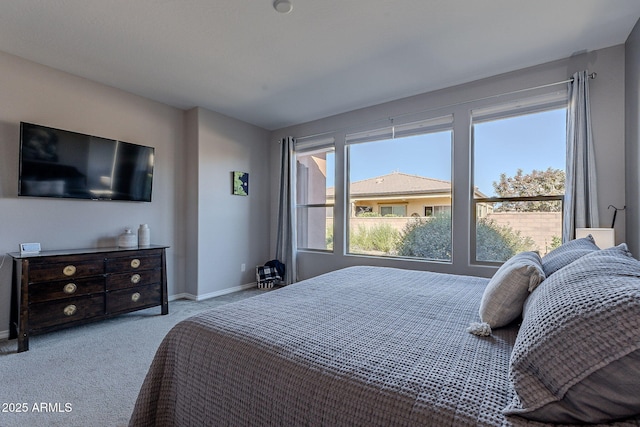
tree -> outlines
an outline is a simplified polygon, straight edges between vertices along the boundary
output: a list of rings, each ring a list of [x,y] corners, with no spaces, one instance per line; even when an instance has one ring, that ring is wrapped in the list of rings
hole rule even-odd
[[[493,186],[498,197],[527,197],[545,195],[563,195],[565,191],[565,172],[560,169],[554,169],[550,167],[545,171],[532,170],[530,174],[523,174],[522,169],[518,169],[516,175],[512,177],[508,177],[505,173],[501,173],[499,182],[493,182]],[[493,210],[496,211],[511,211],[524,212],[528,211],[545,212],[557,212],[561,210],[561,204],[556,201],[535,201],[531,202],[503,202]]]

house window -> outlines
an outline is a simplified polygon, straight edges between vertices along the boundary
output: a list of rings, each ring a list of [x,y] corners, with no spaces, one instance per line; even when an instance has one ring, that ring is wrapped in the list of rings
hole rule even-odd
[[[431,217],[441,215],[450,215],[451,213],[451,206],[425,206],[424,209],[424,217]]]
[[[295,163],[296,167],[296,220],[297,244],[299,249],[333,251],[334,217],[333,213],[334,205],[333,184],[335,165],[335,156],[333,142],[333,138],[322,140],[302,140],[296,143]]]
[[[539,103],[534,99],[522,101],[515,104],[474,111],[472,115],[473,161],[473,175],[472,226],[471,259],[479,263],[501,263],[520,251],[535,250],[544,255],[560,243],[562,234],[562,206],[565,189],[566,139],[566,95],[559,95]]]
[[[372,206],[365,205],[361,205],[359,206],[355,206],[356,217],[357,216],[370,215],[374,212]]]
[[[380,206],[380,214],[382,217],[389,216],[402,217],[406,217],[407,205],[390,205],[388,206]]]
[[[389,257],[404,257],[451,262],[451,215],[431,221],[420,214],[424,212],[424,206],[446,206],[450,212],[452,201],[452,116],[394,125],[386,128],[350,134],[345,137],[347,160],[347,233],[346,252],[350,254]],[[368,211],[370,206],[375,206],[376,210]]]

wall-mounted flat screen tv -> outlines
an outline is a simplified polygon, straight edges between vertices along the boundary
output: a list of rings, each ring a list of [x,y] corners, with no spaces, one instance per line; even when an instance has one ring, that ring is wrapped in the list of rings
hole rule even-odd
[[[18,196],[68,198],[102,200],[151,201],[154,160],[154,148],[130,143],[22,122],[20,128],[19,183]]]

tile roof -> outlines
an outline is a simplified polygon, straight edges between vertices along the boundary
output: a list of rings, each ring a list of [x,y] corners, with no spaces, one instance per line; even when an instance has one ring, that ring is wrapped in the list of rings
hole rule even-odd
[[[350,186],[351,195],[380,195],[403,194],[428,193],[450,193],[451,189],[451,182],[397,172],[360,181],[352,182]]]
[[[378,196],[401,195],[423,194],[430,193],[445,193],[449,194],[451,191],[451,182],[449,181],[423,177],[399,172],[394,172],[389,174],[350,183],[350,192],[352,196]],[[331,187],[327,189],[327,196],[334,196],[334,188]]]

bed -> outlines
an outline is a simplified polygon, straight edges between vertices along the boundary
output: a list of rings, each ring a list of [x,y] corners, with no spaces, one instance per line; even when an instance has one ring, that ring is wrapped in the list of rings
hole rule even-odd
[[[380,267],[348,267],[238,302],[228,304],[182,321],[170,331],[158,349],[138,397],[129,426],[459,426],[534,426],[556,421],[575,423],[583,412],[597,422],[618,426],[640,426],[640,377],[636,371],[640,368],[640,265],[622,246],[611,250],[559,251],[559,256],[544,265],[539,256],[528,254],[533,261],[517,256],[503,265],[492,279]],[[597,291],[597,315],[591,320],[562,318],[566,301],[578,299],[590,289],[605,288],[603,298]],[[624,377],[621,384],[605,385],[599,398],[586,393],[587,409],[582,408],[583,386],[593,391],[593,385],[583,382],[613,377],[610,364]],[[498,302],[515,319],[502,326],[486,311],[501,292],[503,300]],[[587,362],[574,374],[571,347],[577,346]],[[549,336],[557,350],[550,351],[538,342]],[[610,307],[621,293],[624,313]],[[572,327],[577,331],[565,331],[571,338],[543,329],[551,327],[556,331]],[[594,280],[582,277],[585,268],[601,278]],[[567,381],[559,373],[564,365],[570,373]],[[572,397],[567,411],[561,407],[566,396]],[[614,333],[608,331],[611,321],[621,329]],[[618,289],[615,297],[606,294],[609,287]],[[604,332],[595,331],[593,321],[602,326]],[[607,399],[627,400],[614,403],[611,409]],[[622,285],[612,285],[620,276]],[[544,267],[556,269],[545,274]]]

